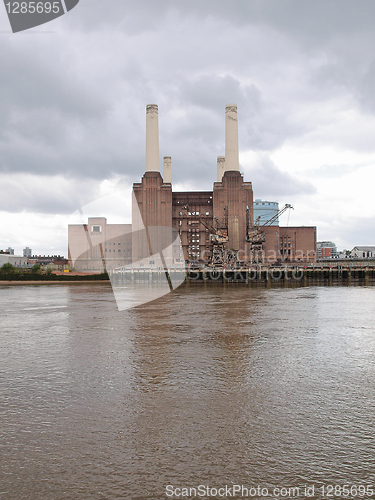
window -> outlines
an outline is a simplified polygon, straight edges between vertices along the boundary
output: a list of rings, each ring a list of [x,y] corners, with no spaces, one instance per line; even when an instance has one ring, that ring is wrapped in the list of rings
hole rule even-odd
[[[91,229],[91,234],[101,234],[101,226],[99,225],[93,225]]]

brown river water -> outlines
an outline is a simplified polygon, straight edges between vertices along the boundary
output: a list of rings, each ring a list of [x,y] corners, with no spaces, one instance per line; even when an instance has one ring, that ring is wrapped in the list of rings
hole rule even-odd
[[[0,500],[65,500],[201,498],[301,498],[375,498],[375,287],[248,288],[244,286],[185,285],[152,303],[119,312],[110,285],[0,286],[1,329],[0,356]]]

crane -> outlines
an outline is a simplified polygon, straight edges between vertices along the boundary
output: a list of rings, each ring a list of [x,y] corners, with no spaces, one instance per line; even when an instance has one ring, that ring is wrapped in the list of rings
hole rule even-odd
[[[247,232],[247,236],[246,241],[250,243],[253,250],[262,250],[262,245],[265,241],[266,237],[264,233],[264,228],[268,226],[272,225],[273,222],[277,220],[279,216],[283,214],[286,210],[295,208],[290,204],[285,204],[284,207],[263,224],[260,227],[260,215],[256,220],[253,226],[248,225]]]
[[[199,215],[195,215],[201,224],[208,230],[209,234],[209,241],[212,246],[212,255],[211,262],[207,265],[212,266],[220,266],[226,264],[225,259],[224,244],[228,242],[228,231],[226,222],[224,225],[226,227],[218,227],[216,229],[204,220],[204,218]],[[186,210],[190,213],[194,214],[194,212],[186,203],[182,208]],[[214,218],[216,221],[217,226],[218,226],[218,221],[215,216]],[[226,206],[224,210],[226,212],[227,208]]]

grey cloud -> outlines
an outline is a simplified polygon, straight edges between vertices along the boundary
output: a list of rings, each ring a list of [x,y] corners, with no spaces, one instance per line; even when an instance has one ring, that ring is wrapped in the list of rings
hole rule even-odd
[[[296,120],[293,114],[289,114],[287,109],[279,109],[273,106],[269,103],[262,114],[249,117],[245,125],[247,136],[244,132],[240,132],[240,139],[242,137],[241,143],[245,149],[249,149],[257,151],[272,151],[282,146],[284,142],[288,139],[302,136],[315,128],[315,124],[312,122]]]
[[[204,140],[207,146],[215,144],[215,148],[218,154],[223,154],[224,146],[223,142],[224,126],[224,106],[229,102],[235,102],[238,106],[240,145],[242,149],[265,150],[269,151],[281,146],[286,138],[302,136],[315,126],[308,123],[295,122],[293,116],[289,116],[287,110],[282,108],[282,104],[263,101],[261,91],[255,84],[247,85],[242,85],[239,80],[229,75],[224,76],[214,75],[205,75],[181,85],[180,101],[183,108],[189,110],[189,105],[198,106],[194,113],[190,112],[189,121],[185,121],[185,126],[178,129],[181,136],[189,137]]]
[[[354,246],[363,245],[375,245],[375,222],[374,218],[366,217],[365,214],[361,218],[357,217],[350,217],[336,216],[335,220],[331,220],[329,225],[317,221],[318,227],[318,233],[317,237],[318,241],[331,240],[337,244],[339,250],[351,250]]]
[[[57,213],[64,214],[70,214],[87,203],[98,197],[98,188],[96,183],[88,179],[79,181],[59,176],[33,176],[26,174],[17,174],[7,177],[1,176],[2,195],[0,201],[0,211],[5,211],[13,213],[29,212],[36,213],[53,214]]]
[[[286,172],[281,171],[267,155],[262,155],[256,169],[246,169],[246,179],[249,179],[253,183],[254,198],[273,199],[278,199],[283,196],[306,195],[312,195],[316,193],[316,187],[307,181],[301,181],[297,178],[292,176]]]
[[[334,62],[326,63],[321,65],[312,72],[310,82],[318,90],[320,99],[325,98],[331,98],[334,93],[341,92],[348,89],[349,84],[348,79],[348,71],[342,63]]]
[[[323,45],[336,34],[350,34],[358,30],[365,30],[372,31],[375,12],[375,4],[370,0],[362,0],[360,6],[350,0],[316,0],[312,2],[303,2],[299,0],[269,0],[265,2],[261,0],[237,0],[235,4],[226,0],[192,0],[188,1],[166,0],[141,0],[135,3],[128,0],[114,0],[104,3],[100,0],[93,0],[89,2],[81,2],[76,8],[70,21],[89,30],[115,28],[127,29],[130,34],[156,30],[163,26],[168,18],[187,18],[203,20],[212,19],[223,21],[228,24],[241,26],[248,25],[269,25],[278,30],[305,41],[306,45]]]
[[[339,165],[322,165],[316,168],[303,171],[306,175],[317,178],[338,178],[345,174],[349,173],[354,172],[359,169],[363,165],[348,165],[343,164]]]
[[[35,133],[28,135],[28,131],[24,132],[28,127],[27,123],[7,136],[0,144],[1,157],[0,162],[3,172],[31,172],[44,175],[59,174],[79,179],[80,177],[96,179],[108,178],[115,173],[131,173],[135,171],[142,172],[144,168],[140,161],[139,154],[144,148],[144,141],[135,141],[135,146],[124,147],[124,142],[114,140],[108,130],[103,131],[103,124],[98,123],[90,127],[78,126],[77,124],[65,122],[61,130],[55,125],[53,128],[57,135],[49,130],[44,134],[36,135]]]
[[[0,76],[0,85],[2,105],[9,111],[20,108],[24,112],[34,108],[60,109],[61,114],[79,118],[83,116],[102,118],[107,111],[108,105],[105,93],[100,93],[87,82],[83,82],[77,77],[69,77],[69,73],[72,68],[68,60],[64,60],[61,46],[56,43],[44,45],[43,43],[36,43],[34,47],[39,52],[31,54],[26,47],[15,47],[10,44],[0,52],[0,63],[2,70]],[[61,60],[59,64],[54,63],[54,57],[60,56]],[[92,88],[87,93],[87,84]]]
[[[54,49],[62,55],[60,46],[53,47],[36,42],[38,53],[31,56],[28,49],[8,44],[8,50],[3,50],[0,54],[0,62],[2,69],[0,76],[0,104],[2,108],[0,123],[0,170],[14,172],[18,171],[44,173],[79,172],[84,165],[77,163],[77,158],[70,162],[67,154],[73,143],[81,140],[80,146],[83,150],[89,147],[88,133],[97,125],[102,124],[110,109],[105,93],[98,93],[96,87],[77,78],[68,78],[72,68],[68,61],[53,65]]]
[[[360,82],[359,87],[359,100],[362,110],[366,113],[375,113],[375,61],[373,61],[363,76]]]
[[[370,218],[365,216],[360,218],[354,218],[354,217],[349,220],[344,221],[343,229],[341,237],[346,238],[350,241],[355,243],[353,246],[358,245],[375,245],[375,222],[374,218]],[[351,248],[348,244],[347,248]]]
[[[129,34],[137,34],[149,31],[158,30],[168,10],[176,5],[175,1],[165,1],[156,2],[152,0],[146,0],[135,2],[128,0],[114,0],[104,3],[100,0],[91,0],[90,3],[81,1],[71,14],[70,24],[82,30],[93,31],[100,29],[126,29]]]
[[[45,175],[60,173],[75,178],[103,179],[114,174],[126,174],[131,181],[138,180],[144,171],[144,106],[151,101],[159,104],[161,155],[172,155],[174,180],[195,181],[209,186],[216,171],[216,156],[224,153],[224,107],[229,101],[238,103],[240,148],[270,151],[280,147],[287,139],[301,136],[319,127],[314,116],[296,118],[295,108],[321,100],[323,87],[332,89],[323,96],[328,99],[336,93],[356,91],[350,79],[340,87],[340,82],[345,80],[344,56],[331,40],[348,32],[356,34],[360,28],[369,26],[368,18],[373,12],[372,3],[365,1],[360,9],[345,0],[340,2],[258,1],[238,0],[235,8],[227,0],[179,2],[171,1],[93,1],[81,3],[58,23],[64,44],[56,36],[22,39],[7,44],[1,54],[0,97],[3,112],[0,117],[0,168],[7,172],[33,172]],[[325,55],[325,61],[315,73],[309,58],[301,47],[308,37],[315,40],[315,47]],[[364,81],[362,94],[371,97],[372,69]],[[296,66],[303,78],[302,82],[290,76]],[[171,112],[177,108],[183,109],[186,115],[180,119]]]
[[[229,75],[221,76],[213,74],[211,75],[202,75],[194,80],[182,83],[180,94],[181,104],[188,103],[194,104],[206,109],[210,109],[216,112],[223,110],[223,103],[234,102],[241,108],[243,113],[252,112],[258,112],[261,106],[261,92],[254,84],[248,85],[242,85],[240,81],[232,76]]]

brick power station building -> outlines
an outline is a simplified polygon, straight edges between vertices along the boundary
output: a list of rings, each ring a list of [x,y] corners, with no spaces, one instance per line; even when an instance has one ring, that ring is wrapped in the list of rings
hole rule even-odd
[[[106,218],[89,218],[86,225],[69,225],[69,260],[76,269],[108,269],[137,262],[150,256],[150,245],[144,234],[144,229],[161,227],[160,238],[169,240],[166,228],[171,228],[180,236],[182,247],[180,254],[169,255],[170,262],[182,260],[202,265],[212,263],[214,250],[213,235],[220,234],[225,242],[221,247],[224,252],[230,252],[240,264],[247,265],[255,260],[273,262],[314,261],[316,252],[316,227],[279,227],[278,223],[262,228],[265,237],[260,256],[259,247],[255,256],[248,235],[254,225],[253,206],[253,190],[251,182],[245,182],[239,170],[237,105],[231,104],[226,106],[225,119],[225,156],[217,157],[217,178],[212,191],[198,191],[176,192],[172,191],[172,170],[170,157],[164,157],[162,177],[159,166],[158,105],[147,105],[146,110],[146,170],[140,182],[133,184],[132,224],[107,224]],[[157,244],[162,246],[162,240]]]

